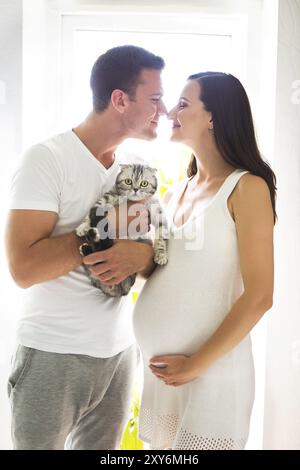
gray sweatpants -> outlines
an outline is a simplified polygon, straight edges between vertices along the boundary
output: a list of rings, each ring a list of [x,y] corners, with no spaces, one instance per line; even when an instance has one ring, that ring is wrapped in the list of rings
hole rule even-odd
[[[73,449],[84,450],[118,449],[124,428],[129,418],[132,385],[137,359],[136,344],[115,356],[108,358],[96,358],[83,355],[50,353],[20,345],[13,360],[12,371],[7,385],[12,409],[12,437],[15,450]]]

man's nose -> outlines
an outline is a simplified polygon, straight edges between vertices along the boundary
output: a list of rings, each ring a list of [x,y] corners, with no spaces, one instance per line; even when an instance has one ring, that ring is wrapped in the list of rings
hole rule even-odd
[[[158,111],[159,115],[166,115],[167,113],[167,109],[163,101],[160,101],[160,105]]]

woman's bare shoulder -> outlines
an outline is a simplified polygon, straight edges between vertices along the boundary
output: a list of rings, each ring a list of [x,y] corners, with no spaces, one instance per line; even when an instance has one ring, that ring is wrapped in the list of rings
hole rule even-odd
[[[236,186],[236,191],[234,191],[237,197],[245,199],[245,198],[250,199],[254,194],[260,196],[264,196],[269,195],[269,188],[266,182],[262,177],[255,175],[251,173],[245,173],[239,180]]]
[[[247,212],[247,208],[254,210],[259,208],[260,209],[264,208],[266,212],[272,211],[271,202],[271,197],[269,188],[267,182],[262,177],[249,173],[247,173],[240,178],[229,200],[229,208],[235,221],[238,213],[242,214]]]

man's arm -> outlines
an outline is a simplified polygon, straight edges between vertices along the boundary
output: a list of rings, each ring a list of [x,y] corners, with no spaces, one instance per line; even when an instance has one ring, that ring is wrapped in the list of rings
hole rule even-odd
[[[49,211],[31,210],[15,210],[10,210],[6,228],[5,240],[7,257],[10,272],[13,278],[19,287],[27,288],[35,284],[51,280],[63,275],[78,267],[83,262],[78,249],[82,241],[73,233],[66,234],[55,237],[49,238],[57,222],[58,215],[54,212]]]

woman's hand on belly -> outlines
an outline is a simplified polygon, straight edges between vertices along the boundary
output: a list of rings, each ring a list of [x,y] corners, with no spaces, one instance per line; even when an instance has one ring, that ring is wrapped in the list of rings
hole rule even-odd
[[[150,359],[149,363],[149,367],[154,375],[160,380],[162,380],[166,385],[177,386],[183,385],[188,383],[192,381],[197,378],[200,374],[199,365],[195,364],[194,358],[183,355],[168,355],[166,356],[156,356]]]

